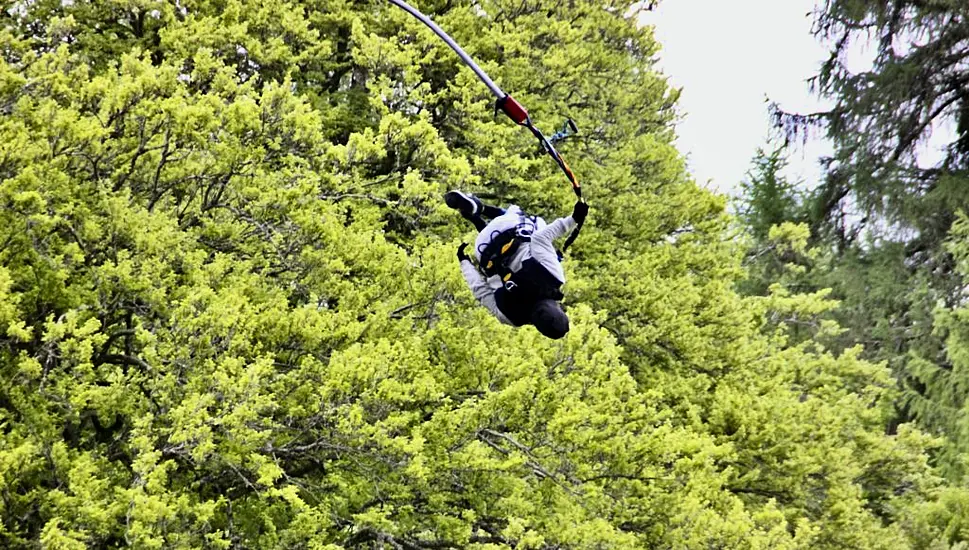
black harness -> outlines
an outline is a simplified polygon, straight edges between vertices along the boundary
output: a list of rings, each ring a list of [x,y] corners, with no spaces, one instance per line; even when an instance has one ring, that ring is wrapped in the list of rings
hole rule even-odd
[[[495,298],[498,309],[516,326],[529,324],[537,302],[544,299],[561,301],[564,297],[560,289],[562,284],[535,259],[529,258],[522,262],[521,268],[516,272],[512,271],[509,264],[523,244],[531,242],[531,237],[537,228],[537,216],[527,216],[522,213],[516,226],[502,231],[494,231],[490,237],[489,242],[480,247],[480,267],[486,278],[497,275],[503,282],[503,286],[495,291]]]
[[[512,275],[509,265],[510,260],[515,256],[522,243],[528,243],[537,227],[537,217],[520,214],[518,223],[515,227],[500,231],[493,231],[487,244],[483,244],[479,249],[480,261],[480,266],[486,278],[497,275],[505,282],[509,281]]]

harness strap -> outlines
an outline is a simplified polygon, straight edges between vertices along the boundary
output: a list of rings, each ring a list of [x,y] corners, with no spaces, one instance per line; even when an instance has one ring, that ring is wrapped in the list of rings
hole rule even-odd
[[[481,268],[486,276],[499,275],[503,281],[508,281],[512,274],[507,264],[509,260],[516,252],[521,243],[530,242],[532,235],[537,227],[538,216],[527,216],[519,210],[517,225],[503,230],[493,230],[487,242],[479,245],[478,252],[481,259]]]

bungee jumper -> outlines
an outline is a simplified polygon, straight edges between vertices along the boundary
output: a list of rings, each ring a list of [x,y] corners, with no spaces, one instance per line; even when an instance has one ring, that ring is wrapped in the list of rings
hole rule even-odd
[[[560,303],[564,296],[560,288],[565,282],[565,275],[560,262],[561,256],[554,247],[553,240],[563,236],[583,222],[588,212],[588,205],[582,201],[576,201],[572,214],[548,224],[540,217],[527,215],[516,204],[504,209],[485,204],[474,195],[452,190],[445,195],[445,202],[473,224],[479,232],[475,242],[474,253],[482,272],[474,265],[465,250],[467,243],[461,243],[457,252],[463,275],[475,298],[503,323],[515,326],[533,325],[543,335],[552,339],[563,338],[569,329],[569,320]]]
[[[568,319],[559,302],[563,297],[560,289],[566,280],[559,260],[578,235],[588,212],[588,206],[582,198],[581,188],[575,175],[555,148],[554,143],[578,131],[575,124],[570,118],[561,131],[548,138],[534,125],[526,109],[512,97],[500,89],[455,41],[429,18],[403,0],[389,0],[420,20],[443,40],[496,96],[495,114],[500,110],[517,124],[528,128],[539,141],[541,149],[551,157],[567,177],[578,200],[570,217],[556,219],[551,225],[536,216],[527,216],[516,204],[504,209],[484,204],[474,195],[454,190],[445,195],[445,202],[474,224],[479,233],[475,245],[475,255],[479,262],[480,273],[465,252],[466,242],[459,247],[458,256],[464,276],[476,298],[502,322],[516,326],[532,324],[544,335],[554,339],[563,337],[569,330]],[[571,231],[559,254],[551,242]]]

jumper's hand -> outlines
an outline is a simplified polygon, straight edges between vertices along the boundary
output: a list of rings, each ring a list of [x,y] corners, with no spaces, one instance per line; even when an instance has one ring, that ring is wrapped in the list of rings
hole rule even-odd
[[[588,204],[580,200],[575,203],[572,215],[573,219],[579,224],[583,223],[588,213],[589,209]]]
[[[464,260],[470,261],[469,257],[464,250],[468,245],[467,243],[461,243],[459,246],[456,254],[459,262],[466,261]]]

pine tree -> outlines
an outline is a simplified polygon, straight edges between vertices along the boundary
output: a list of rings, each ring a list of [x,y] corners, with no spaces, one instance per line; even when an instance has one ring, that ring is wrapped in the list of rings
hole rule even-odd
[[[784,314],[810,316],[831,306],[822,296],[741,297],[732,288],[744,273],[723,200],[696,188],[671,142],[676,95],[652,66],[659,45],[623,5],[489,2],[422,5],[545,125],[561,113],[577,120],[584,133],[561,147],[585,184],[594,211],[567,264],[571,334],[561,342],[543,339],[533,328],[505,328],[474,303],[455,266],[454,247],[472,234],[439,198],[444,189],[461,187],[550,216],[566,212],[573,197],[559,172],[521,129],[491,116],[491,97],[452,53],[416,21],[387,4],[297,0],[132,2],[24,2],[3,14],[0,66],[0,292],[0,539],[6,547],[621,548],[886,548],[965,538],[949,533],[962,492],[944,492],[926,460],[934,441],[906,425],[893,437],[881,433],[892,391],[887,371],[848,352],[836,356],[816,341],[791,342]]]
[[[945,401],[963,382],[951,376],[952,364],[946,352],[944,333],[934,328],[934,308],[958,306],[962,281],[944,244],[957,213],[967,207],[964,104],[965,56],[959,41],[966,30],[967,7],[961,2],[864,1],[830,0],[821,5],[815,15],[815,34],[830,45],[830,57],[812,81],[816,91],[835,105],[830,111],[810,116],[776,113],[779,124],[794,138],[819,127],[836,146],[825,177],[808,201],[813,240],[828,259],[812,278],[819,288],[830,287],[843,305],[835,315],[848,330],[838,346],[863,342],[867,359],[888,362],[903,390],[893,425],[914,419],[926,430],[951,438],[955,449],[964,447],[963,436],[954,430]],[[949,122],[957,128],[940,161],[931,165],[918,156],[920,145]],[[858,71],[847,62],[854,47],[867,42],[875,52],[871,66]],[[945,472],[954,479],[961,478],[963,469],[952,452],[945,452]]]

